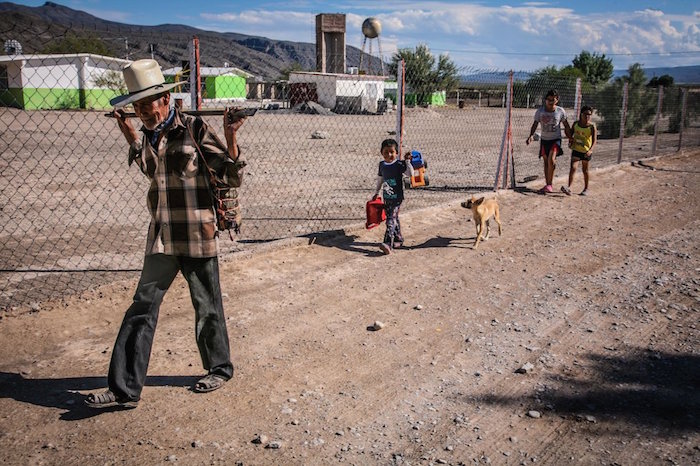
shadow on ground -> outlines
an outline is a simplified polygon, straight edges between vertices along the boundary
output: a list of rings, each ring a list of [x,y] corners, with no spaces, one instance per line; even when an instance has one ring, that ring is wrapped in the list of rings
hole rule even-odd
[[[631,356],[612,356],[592,353],[587,356],[590,371],[596,372],[596,376],[589,378],[584,375],[575,378],[570,376],[552,375],[546,385],[551,388],[533,396],[533,403],[564,417],[571,416],[576,420],[591,415],[601,422],[626,423],[653,430],[657,434],[697,431],[700,427],[698,416],[700,412],[700,357],[694,355],[651,352],[643,349],[631,349]],[[525,400],[490,394],[476,398],[481,402],[505,406],[521,406]]]
[[[700,173],[700,171],[692,170],[684,170],[676,169],[660,168],[640,160],[641,161],[634,162],[634,161],[630,164],[634,167],[643,168],[653,171],[678,172],[676,173]]]
[[[81,377],[52,379],[48,378],[25,378],[22,374],[4,372],[0,372],[0,398],[11,398],[18,401],[44,407],[62,409],[67,410],[60,415],[61,420],[79,420],[89,418],[99,414],[116,410],[122,408],[104,409],[99,410],[88,408],[84,403],[85,396],[80,391],[104,389],[107,385],[106,377]],[[148,376],[146,386],[154,386],[191,387],[199,378],[194,376]]]
[[[350,235],[342,230],[325,231],[320,235],[313,235],[315,244],[326,247],[332,247],[353,252],[361,253],[369,257],[382,256],[383,252],[379,248],[379,242],[357,241],[358,235]],[[455,248],[469,248],[476,237],[454,238],[437,236],[418,244],[410,244],[410,240],[399,250],[403,249],[408,250],[430,248],[457,247]]]

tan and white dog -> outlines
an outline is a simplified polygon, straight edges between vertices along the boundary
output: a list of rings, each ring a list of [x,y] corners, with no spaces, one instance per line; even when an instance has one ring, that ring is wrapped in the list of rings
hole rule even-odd
[[[472,212],[476,228],[476,239],[472,249],[477,249],[478,245],[482,238],[487,241],[489,234],[489,221],[492,216],[498,225],[499,237],[502,232],[502,226],[500,221],[499,206],[495,199],[489,199],[487,200],[483,197],[477,199],[473,196],[469,200],[461,203],[461,206],[471,210]],[[484,227],[486,230],[484,235]]]

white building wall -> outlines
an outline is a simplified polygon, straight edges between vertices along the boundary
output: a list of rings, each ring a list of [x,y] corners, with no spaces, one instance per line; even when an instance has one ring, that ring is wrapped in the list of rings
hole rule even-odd
[[[16,60],[7,60],[2,63],[7,66],[8,84],[10,88],[90,89],[98,87],[94,84],[94,79],[111,71],[121,72],[122,67],[129,61],[107,57],[93,55],[79,54],[81,55],[63,56],[42,55]]]
[[[327,108],[333,109],[336,105],[336,101],[337,97],[361,97],[363,108],[371,112],[375,112],[377,107],[377,100],[384,98],[384,80],[380,79],[362,79],[355,75],[347,75],[347,78],[343,75],[330,74],[326,75],[318,73],[290,73],[289,83],[315,83],[318,97],[318,103]]]
[[[75,89],[79,87],[78,64],[71,61],[61,60],[50,60],[44,59],[39,62],[35,60],[27,60],[22,73],[23,88],[41,88],[64,89]]]
[[[86,77],[85,88],[90,89],[99,88],[95,83],[95,80],[109,73],[118,72],[121,77],[121,73],[122,65],[115,63],[109,63],[101,60],[96,62],[91,59],[87,61],[85,69]]]

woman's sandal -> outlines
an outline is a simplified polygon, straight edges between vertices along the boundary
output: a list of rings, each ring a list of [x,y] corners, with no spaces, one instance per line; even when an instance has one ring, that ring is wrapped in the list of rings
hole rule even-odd
[[[138,404],[138,401],[117,399],[116,395],[110,390],[104,391],[106,392],[95,394],[89,394],[85,400],[86,405],[92,408],[108,408],[113,407],[132,408],[136,408]]]
[[[213,391],[218,389],[222,387],[227,380],[223,377],[215,374],[209,374],[196,382],[193,388],[194,391],[200,393],[205,393]]]

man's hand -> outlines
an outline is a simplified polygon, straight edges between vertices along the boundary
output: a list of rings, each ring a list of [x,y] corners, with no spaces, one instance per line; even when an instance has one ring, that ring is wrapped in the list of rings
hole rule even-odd
[[[236,133],[243,124],[246,118],[245,116],[232,118],[231,115],[241,110],[240,108],[232,107],[226,107],[223,117],[223,125],[224,133],[229,153],[232,159],[236,160],[238,156],[238,151],[236,137]]]
[[[126,116],[126,112],[122,108],[116,109],[112,112],[117,121],[119,128],[127,141],[129,145],[138,140],[138,135],[136,131],[130,121]]]
[[[224,118],[223,122],[225,135],[228,143],[231,136],[234,136],[237,131],[243,124],[246,119],[246,116],[232,116],[241,110],[240,108],[232,107],[227,107],[224,113]]]
[[[529,145],[533,137],[531,134],[526,140],[525,142],[527,146],[528,145]]]

